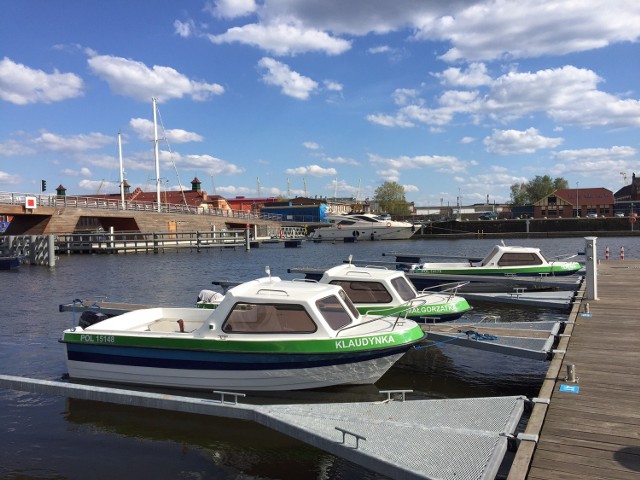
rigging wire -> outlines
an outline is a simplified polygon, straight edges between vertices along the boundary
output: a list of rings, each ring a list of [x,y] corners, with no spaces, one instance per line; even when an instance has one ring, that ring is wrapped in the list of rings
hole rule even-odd
[[[163,138],[167,145],[170,155],[171,162],[174,168],[183,201],[186,207],[189,208],[184,191],[183,187],[181,183],[176,164],[173,158],[173,154],[166,134],[166,130],[163,123],[161,114],[159,108],[156,106],[159,119],[163,134]]]

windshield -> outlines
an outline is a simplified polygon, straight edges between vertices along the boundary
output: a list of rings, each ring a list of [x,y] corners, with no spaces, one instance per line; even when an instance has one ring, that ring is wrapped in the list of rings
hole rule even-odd
[[[352,322],[352,318],[339,300],[334,294],[317,301],[316,305],[327,322],[332,329],[337,330],[351,323]],[[340,296],[344,295],[343,300],[347,297],[342,290]]]
[[[373,281],[360,281],[338,280],[334,280],[330,283],[341,286],[353,303],[358,304],[367,303],[365,304],[378,303],[388,303],[392,301],[392,297],[386,288],[382,283]]]
[[[409,281],[403,276],[402,277],[398,277],[391,280],[392,285],[395,287],[401,297],[404,301],[408,301],[413,299],[417,297],[417,293],[415,289]]]

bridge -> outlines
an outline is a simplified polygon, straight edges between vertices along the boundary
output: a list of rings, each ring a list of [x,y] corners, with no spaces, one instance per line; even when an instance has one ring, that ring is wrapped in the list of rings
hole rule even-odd
[[[162,232],[197,231],[254,228],[256,236],[270,237],[278,235],[284,222],[281,215],[266,215],[236,210],[227,210],[163,203],[136,201],[122,201],[104,198],[58,195],[35,195],[20,193],[0,193],[0,214],[14,217],[6,231],[5,235],[33,235],[66,234],[91,231],[141,232],[141,233]]]

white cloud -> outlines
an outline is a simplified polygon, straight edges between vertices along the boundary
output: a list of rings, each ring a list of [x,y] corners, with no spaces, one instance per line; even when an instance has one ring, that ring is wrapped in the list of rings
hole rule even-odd
[[[170,168],[174,162],[182,168],[187,167],[198,170],[199,169],[203,170],[212,175],[234,175],[244,173],[245,169],[234,164],[225,161],[219,158],[209,155],[198,155],[194,154],[186,155],[181,155],[176,152],[169,152],[163,151],[161,157],[162,161]]]
[[[223,94],[224,88],[220,85],[194,81],[170,67],[160,66],[147,67],[144,63],[119,57],[107,55],[97,55],[88,59],[88,63],[92,72],[107,82],[114,93],[133,98],[142,101],[149,101],[152,96],[156,97],[159,102],[189,96],[196,101],[204,101],[209,99],[213,96]]]
[[[304,142],[303,145],[304,147],[310,150],[316,150],[320,149],[320,145],[319,144],[315,142],[307,141],[308,142]]]
[[[205,11],[209,12],[212,16],[219,18],[230,19],[245,16],[255,12],[257,10],[257,6],[254,0],[217,0],[215,1],[209,1],[205,6]]]
[[[86,167],[81,167],[80,170],[75,170],[70,168],[66,168],[62,170],[61,174],[68,176],[77,177],[75,176],[91,177],[92,173],[90,169]]]
[[[332,37],[323,31],[305,28],[295,24],[276,23],[267,25],[259,24],[251,24],[240,27],[234,27],[219,35],[208,35],[209,40],[215,44],[233,43],[237,42],[254,46],[278,56],[285,56],[313,52],[321,52],[331,55],[339,55],[350,49],[351,45],[349,41]]]
[[[601,185],[604,180],[614,184],[620,181],[620,172],[633,172],[637,167],[639,159],[635,148],[626,146],[616,146],[609,148],[592,148],[560,151],[553,154],[554,161],[550,173],[555,176],[561,176],[569,174],[595,178]]]
[[[0,144],[0,156],[15,156],[30,155],[36,153],[35,149],[19,141],[12,139],[10,139],[5,142]]]
[[[176,20],[174,22],[174,30],[176,34],[184,38],[187,38],[195,34],[196,30],[195,23],[191,20],[184,21]]]
[[[14,175],[3,171],[0,171],[0,185],[16,185],[20,183],[21,179],[18,175]]]
[[[494,130],[491,136],[485,138],[484,141],[488,152],[499,155],[520,154],[530,154],[542,149],[554,148],[562,144],[563,138],[551,138],[540,135],[537,129],[532,127],[524,131],[512,130]]]
[[[351,165],[357,166],[361,163],[355,160],[355,159],[338,156],[339,157],[331,157],[325,156],[324,158],[323,156],[323,161],[334,164]]]
[[[456,115],[469,115],[472,122],[476,123],[484,116],[497,121],[506,122],[537,113],[542,113],[558,123],[586,127],[602,126],[623,127],[640,127],[640,100],[626,99],[598,90],[598,84],[603,80],[592,71],[571,66],[541,70],[534,72],[510,72],[493,80],[486,91],[476,90],[447,90],[438,98],[435,107],[425,107],[425,101],[416,94],[400,94],[398,90],[393,92],[393,98],[400,107],[395,113],[376,113],[366,117],[370,122],[391,127],[410,127],[422,124],[433,126],[448,125]]]
[[[325,87],[328,91],[341,92],[342,92],[343,88],[343,85],[337,82],[329,80],[324,80],[323,83]]]
[[[571,2],[563,0],[523,0],[516,2],[505,0],[477,2],[459,11],[450,10],[449,14],[438,18],[426,18],[415,38],[426,40],[449,40],[453,46],[441,59],[451,62],[464,59],[472,61],[508,58],[527,58],[548,55],[555,56],[601,48],[613,43],[637,41],[640,34],[640,4],[629,2],[612,2],[604,0],[593,0],[581,2]]]
[[[102,193],[110,191],[119,191],[119,183],[110,181],[100,180],[95,180],[83,179],[78,182],[78,187],[82,190],[96,194],[99,189]]]
[[[285,173],[289,175],[300,176],[322,177],[329,176],[334,176],[337,174],[337,170],[333,168],[327,168],[321,167],[317,165],[311,165],[307,166],[302,166],[294,168],[286,169]]]
[[[467,163],[452,156],[424,155],[414,156],[402,156],[391,158],[386,158],[373,154],[369,154],[369,159],[371,163],[386,166],[397,171],[402,170],[424,168],[431,168],[439,172],[446,173],[452,173],[465,172],[467,169]]]
[[[203,137],[195,132],[189,132],[182,129],[169,129],[164,131],[159,130],[158,134],[161,138],[163,135],[169,143],[176,143],[199,142],[203,141]],[[132,118],[129,123],[131,128],[137,133],[140,138],[146,141],[154,140],[154,127],[153,122],[147,119],[139,118]]]
[[[492,78],[488,75],[486,67],[483,63],[471,63],[465,72],[459,68],[451,67],[440,73],[434,73],[433,75],[440,80],[443,85],[457,87],[471,87],[471,88],[489,84],[492,82]]]
[[[318,87],[318,83],[311,79],[291,70],[287,65],[271,58],[264,57],[258,62],[259,67],[266,70],[263,74],[262,79],[264,83],[280,87],[283,94],[302,100],[306,100],[310,94],[316,91]]]
[[[60,73],[57,69],[50,74],[43,71],[30,68],[22,64],[16,63],[5,56],[0,63],[0,99],[18,105],[25,105],[35,103],[51,103],[65,100],[83,95],[84,83],[80,77],[71,73]]]
[[[33,142],[39,149],[49,151],[73,154],[102,148],[107,145],[111,144],[115,145],[116,141],[114,137],[110,137],[98,132],[86,134],[71,135],[65,136],[43,131]]]

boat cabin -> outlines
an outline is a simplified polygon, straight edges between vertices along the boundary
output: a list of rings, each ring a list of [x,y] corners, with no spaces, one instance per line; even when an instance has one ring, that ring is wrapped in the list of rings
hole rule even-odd
[[[479,262],[471,262],[472,266],[497,266],[501,267],[518,266],[531,266],[542,265],[548,263],[542,254],[539,249],[530,247],[520,247],[512,246],[506,247],[497,244],[486,257]]]

